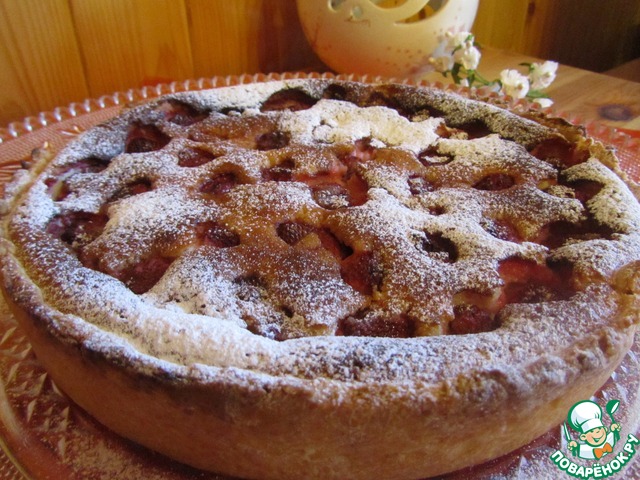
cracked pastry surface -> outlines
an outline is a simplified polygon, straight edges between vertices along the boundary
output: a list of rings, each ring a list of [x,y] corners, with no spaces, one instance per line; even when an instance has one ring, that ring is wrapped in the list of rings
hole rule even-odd
[[[584,137],[578,129],[547,119],[517,115],[491,105],[433,89],[322,80],[293,80],[171,95],[128,110],[116,118],[81,135],[53,158],[45,151],[36,155],[39,163],[15,182],[5,203],[3,275],[6,293],[57,338],[77,344],[127,371],[172,383],[228,384],[251,395],[294,396],[304,390],[314,404],[357,405],[369,414],[386,403],[402,418],[431,407],[445,419],[467,409],[494,410],[509,402],[536,409],[536,388],[557,393],[581,376],[597,383],[625,353],[637,321],[637,275],[640,256],[640,208],[630,185],[616,166],[614,154]],[[413,465],[406,475],[446,472]],[[220,462],[221,471],[252,476],[261,474],[232,468]],[[417,452],[421,449],[419,440],[406,449]],[[356,429],[368,429],[355,415]]]

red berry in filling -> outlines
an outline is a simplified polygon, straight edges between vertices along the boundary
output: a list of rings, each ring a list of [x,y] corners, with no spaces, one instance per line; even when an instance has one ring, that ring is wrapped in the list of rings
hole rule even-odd
[[[139,294],[145,293],[153,287],[162,277],[174,259],[161,256],[154,256],[150,258],[143,260],[122,274],[118,276],[134,293]]]
[[[196,233],[197,237],[203,245],[208,245],[220,248],[229,248],[240,244],[240,239],[238,235],[219,223],[215,222],[201,222],[196,227]]]
[[[529,153],[539,159],[546,161],[554,165],[568,167],[585,162],[589,157],[589,153],[587,149],[579,150],[573,145],[564,139],[554,138],[542,142],[535,146]]]
[[[290,245],[294,245],[311,232],[314,231],[314,227],[298,222],[284,222],[279,224],[276,228],[277,233],[280,238]]]
[[[453,242],[439,233],[431,233],[425,232],[424,236],[420,238],[418,247],[426,253],[431,254],[437,259],[448,263],[457,261],[458,255],[457,248]]]
[[[163,133],[155,125],[150,125],[134,124],[130,130],[125,141],[125,153],[141,153],[159,150],[169,143],[170,137]]]
[[[566,299],[575,292],[571,282],[571,269],[570,265],[559,264],[551,266],[538,264],[532,261],[514,257],[503,260],[499,265],[498,272],[505,283],[504,292],[505,296],[504,303],[530,303]]]
[[[516,227],[508,221],[503,219],[496,219],[494,220],[487,220],[482,225],[487,232],[493,236],[501,240],[519,243],[522,239]]]
[[[413,175],[408,178],[408,182],[409,189],[412,195],[418,195],[430,192],[435,190],[433,184],[423,177],[417,175]]]
[[[271,95],[263,104],[260,111],[281,111],[286,110],[295,111],[304,110],[312,107],[317,101],[317,100],[301,90],[297,89],[291,89],[287,90],[281,90]]]
[[[274,131],[265,133],[257,137],[256,142],[256,148],[263,151],[277,149],[285,147],[289,144],[289,136],[286,132]]]
[[[341,266],[341,275],[344,281],[357,291],[366,295],[370,295],[381,285],[383,274],[381,266],[372,252],[360,252],[353,254],[342,261]]]
[[[47,226],[47,232],[60,239],[70,245],[77,243],[81,245],[85,245],[91,242],[101,234],[108,220],[107,215],[84,212],[68,212],[54,216]]]
[[[119,189],[108,201],[113,201],[122,199],[147,192],[152,190],[153,187],[151,181],[147,179],[140,179],[132,182]]]
[[[287,159],[270,168],[265,169],[262,173],[262,179],[265,181],[291,181],[293,177],[293,173],[295,168],[295,162],[291,159]]]
[[[189,104],[173,99],[166,102],[164,102],[159,106],[159,110],[163,111],[166,120],[181,126],[188,126],[203,120],[208,117],[208,112],[199,110]]]
[[[231,173],[219,173],[203,183],[200,188],[200,192],[215,195],[228,193],[230,191],[239,183],[235,174]]]
[[[178,165],[182,167],[197,167],[205,164],[211,161],[217,157],[214,154],[206,150],[197,148],[185,148],[178,153]]]
[[[475,305],[458,305],[454,307],[454,318],[449,324],[450,333],[455,334],[473,334],[491,331],[497,328],[497,323],[494,316],[489,312]]]
[[[515,179],[510,175],[502,173],[493,173],[484,177],[472,186],[475,188],[481,190],[494,191],[507,189],[515,184]]]
[[[340,322],[338,333],[345,336],[360,336],[379,337],[408,338],[414,336],[415,328],[414,322],[407,315],[386,316],[378,316],[366,318],[348,317],[344,319]]]
[[[327,209],[336,209],[349,206],[349,191],[343,186],[336,183],[326,183],[315,185],[312,190],[312,195],[314,199],[318,204],[320,206]]]

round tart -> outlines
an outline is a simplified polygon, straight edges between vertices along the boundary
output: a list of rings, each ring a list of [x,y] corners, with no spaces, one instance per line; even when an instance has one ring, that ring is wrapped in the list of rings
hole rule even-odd
[[[116,118],[83,133],[57,154],[44,148],[34,153],[32,167],[18,173],[3,204],[1,273],[4,294],[41,361],[64,392],[107,427],[132,440],[195,467],[243,478],[404,479],[433,476],[483,462],[517,449],[561,422],[572,404],[593,394],[621,361],[631,344],[638,317],[640,214],[635,188],[619,169],[613,153],[564,122],[537,114],[517,114],[493,105],[429,87],[313,79],[277,81],[171,95],[128,109]]]

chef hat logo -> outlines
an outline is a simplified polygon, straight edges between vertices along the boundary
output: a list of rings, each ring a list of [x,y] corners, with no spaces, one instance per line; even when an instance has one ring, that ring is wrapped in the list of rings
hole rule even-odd
[[[595,428],[604,427],[602,420],[602,410],[600,406],[592,401],[587,400],[576,403],[568,413],[568,421],[573,429],[584,434]]]

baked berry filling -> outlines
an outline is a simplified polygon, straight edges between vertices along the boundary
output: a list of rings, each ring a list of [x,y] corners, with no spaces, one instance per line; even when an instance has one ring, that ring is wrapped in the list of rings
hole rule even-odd
[[[337,335],[350,336],[384,337],[399,338],[409,338],[415,336],[415,321],[406,315],[385,316],[367,315],[359,311],[357,315],[347,317],[341,320],[339,324]]]
[[[47,232],[55,237],[72,246],[77,247],[83,246],[89,243],[98,237],[102,232],[108,220],[107,215],[101,213],[77,212],[67,212],[53,217],[47,226]]]
[[[514,257],[503,260],[498,267],[498,271],[505,284],[503,291],[503,300],[504,304],[515,303],[535,303],[569,299],[576,291],[571,280],[572,270],[571,265],[566,263],[558,263],[547,265],[541,265],[529,260]]]
[[[262,151],[278,149],[286,147],[289,143],[289,136],[287,133],[279,131],[273,131],[271,132],[263,133],[256,138],[256,149]]]
[[[417,157],[421,164],[427,167],[438,166],[442,166],[447,164],[454,160],[454,156],[452,154],[444,153],[440,153],[437,145],[433,145],[424,150],[419,153]]]
[[[118,190],[110,197],[109,202],[111,202],[119,200],[151,191],[153,189],[153,185],[151,181],[147,178],[143,178],[128,183]]]
[[[186,148],[178,152],[178,166],[191,168],[200,166],[208,163],[218,157],[209,151],[199,148]]]
[[[162,111],[166,120],[172,123],[182,126],[189,126],[201,121],[208,117],[209,113],[208,111],[202,111],[184,102],[172,99],[165,102],[163,102],[158,106],[158,110]]]
[[[489,234],[501,240],[512,242],[520,243],[523,239],[518,230],[513,223],[506,219],[484,219],[480,224]]]
[[[305,110],[311,107],[317,103],[317,99],[313,98],[305,92],[299,89],[290,89],[288,90],[282,90],[271,95],[262,105],[260,109],[262,112],[287,110],[294,111]]]
[[[497,239],[513,244],[505,245],[486,237],[489,241],[517,252],[526,239],[553,250],[569,243],[613,236],[613,230],[596,222],[588,209],[594,197],[603,191],[603,183],[584,180],[568,181],[561,170],[586,160],[588,154],[563,139],[544,140],[529,150],[531,155],[557,167],[528,179],[528,172],[492,166],[473,174],[474,182],[456,181],[449,186],[446,175],[455,165],[445,166],[469,153],[455,150],[457,143],[493,134],[484,122],[433,122],[436,140],[409,151],[393,145],[387,146],[370,132],[360,131],[339,143],[310,146],[300,142],[277,121],[279,113],[312,109],[318,100],[299,89],[288,89],[275,93],[262,103],[260,114],[233,107],[214,114],[181,101],[168,100],[155,107],[162,115],[157,124],[133,121],[126,134],[125,153],[167,151],[168,165],[187,184],[184,195],[214,212],[204,221],[190,220],[187,225],[189,244],[185,250],[208,248],[208,252],[231,257],[252,248],[275,248],[278,252],[265,252],[264,258],[309,258],[308,272],[326,268],[343,289],[358,299],[347,315],[341,312],[335,334],[349,336],[382,336],[404,338],[422,334],[420,322],[440,322],[439,333],[476,334],[498,329],[501,309],[510,304],[561,301],[571,298],[579,288],[570,265],[530,261],[514,255],[496,263],[502,286],[478,287],[456,292],[457,286],[443,289],[444,319],[416,319],[412,310],[382,308],[379,299],[390,291],[404,293],[404,286],[390,285],[394,265],[370,243],[352,241],[353,229],[346,231],[336,219],[366,211],[376,198],[371,188],[381,188],[402,207],[417,208],[416,219],[427,213],[434,217],[458,210],[461,206],[448,199],[446,190],[464,185],[464,197],[494,202],[471,220]],[[108,215],[64,211],[49,222],[46,231],[73,248],[84,265],[117,277],[135,293],[146,293],[161,279],[175,259],[173,249],[151,247],[136,264],[122,269],[111,268],[109,259],[100,257],[89,244],[105,233]],[[295,291],[290,299],[278,292],[273,278],[255,274],[253,269],[235,259],[240,274],[232,283],[237,303],[263,302],[270,306],[265,318],[259,318],[245,308],[240,315],[251,332],[280,340],[287,339],[287,318],[299,322],[300,314]],[[514,193],[522,186],[534,185],[558,200],[584,207],[581,221],[569,221],[561,214],[532,234],[500,204],[501,193],[515,187],[507,194],[510,201],[520,201]],[[440,268],[454,272],[464,260],[465,249],[451,240],[446,217],[427,220],[438,226],[411,225],[411,257],[420,268]],[[334,83],[324,90],[323,96],[364,106],[384,106],[395,110],[414,123],[443,114],[437,107],[421,106],[417,111],[393,100],[393,91],[375,91],[361,96]],[[102,174],[110,160],[90,157],[54,170],[45,182],[50,197],[57,202],[68,197],[77,182],[71,180],[76,174]],[[266,228],[261,224],[255,239],[236,226],[231,210],[218,215],[238,198],[271,215],[271,201],[275,206]],[[145,176],[125,184],[110,197],[101,212],[106,212],[111,202],[155,190],[168,183],[163,172],[153,173],[153,180]],[[235,188],[240,184],[290,182],[298,185],[260,185],[282,191],[291,187],[291,199],[266,194],[258,207],[250,198],[250,188]],[[175,135],[204,142],[190,147],[170,140]],[[211,162],[224,155],[226,164],[216,172]],[[289,212],[288,201],[304,203],[304,208]],[[437,138],[452,138],[446,152]],[[123,155],[123,161],[140,161],[140,157]],[[187,171],[176,168],[184,169],[202,167],[189,177]],[[421,296],[411,292],[411,302]],[[163,158],[161,152],[148,157]],[[319,127],[330,128],[326,120]],[[492,139],[475,142],[474,147]]]
[[[456,245],[452,241],[445,237],[440,233],[434,233],[424,232],[424,234],[418,238],[417,248],[421,251],[427,254],[433,258],[444,262],[451,263],[456,261],[458,257],[458,253]]]
[[[221,195],[230,192],[237,184],[241,183],[235,173],[231,172],[222,172],[216,174],[202,183],[200,186],[199,191],[202,193],[214,195]]]
[[[263,181],[292,181],[295,167],[295,163],[293,159],[288,158],[273,167],[265,169],[262,173],[262,177]]]
[[[162,277],[173,261],[173,258],[159,255],[152,256],[139,262],[131,267],[123,271],[114,273],[113,275],[127,285],[135,294],[141,294],[150,290]]]
[[[374,252],[356,252],[342,260],[340,267],[340,272],[343,280],[355,290],[365,295],[370,295],[381,286],[383,278],[383,272],[380,260]]]
[[[210,221],[208,222],[202,222],[197,224],[195,230],[199,244],[212,246],[220,248],[227,248],[239,245],[240,243],[240,237],[223,225],[217,222]]]
[[[589,152],[585,149],[579,149],[573,144],[561,138],[551,138],[553,139],[544,140],[536,145],[530,152],[534,157],[548,162],[553,165],[564,167],[568,167],[585,162],[589,157]]]
[[[461,334],[474,334],[491,331],[497,328],[497,321],[495,316],[488,311],[472,304],[467,305],[458,305],[454,306],[454,317],[449,324],[449,333],[458,335]]]
[[[456,125],[456,128],[466,133],[468,139],[475,139],[484,137],[489,135],[493,133],[486,123],[480,120],[476,120],[474,121],[468,122],[460,125]]]
[[[60,201],[66,198],[71,192],[68,182],[71,178],[77,174],[90,173],[98,173],[106,169],[111,161],[95,157],[90,157],[70,164],[55,168],[52,173],[52,176],[46,179],[44,183],[51,198],[55,201]]]
[[[165,134],[155,125],[133,124],[129,131],[125,143],[125,153],[140,153],[156,151],[161,149],[168,144],[171,138]]]
[[[284,222],[277,225],[276,229],[277,235],[289,245],[295,245],[307,235],[315,231],[314,227],[310,225],[298,222]]]
[[[502,173],[490,173],[482,178],[472,186],[478,190],[493,191],[502,190],[507,189],[514,185],[516,181],[514,177],[508,174]]]

